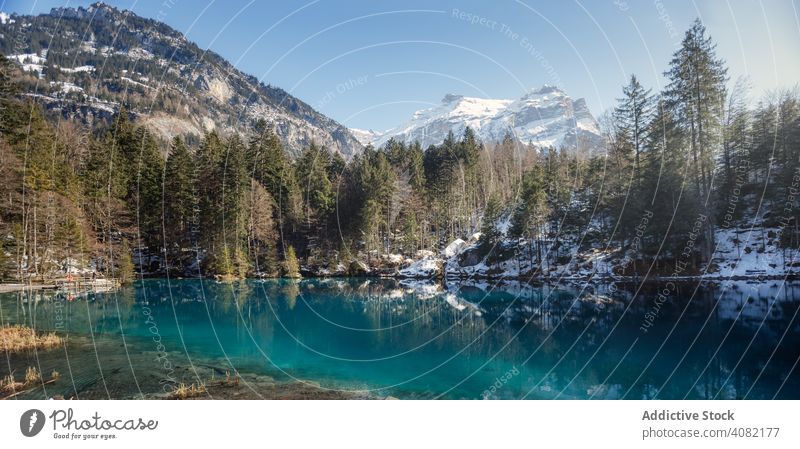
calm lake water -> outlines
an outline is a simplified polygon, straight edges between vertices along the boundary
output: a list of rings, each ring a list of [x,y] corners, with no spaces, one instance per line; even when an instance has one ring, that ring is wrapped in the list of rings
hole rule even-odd
[[[68,397],[102,381],[106,389],[99,397],[135,397],[160,377],[173,376],[167,369],[177,364],[190,371],[198,366],[263,375],[282,381],[297,379],[319,383],[323,388],[368,392],[372,395],[403,398],[662,399],[701,398],[800,399],[800,376],[797,371],[800,354],[799,284],[774,281],[722,285],[648,284],[635,293],[622,287],[460,283],[441,285],[373,279],[292,280],[222,282],[191,280],[146,280],[113,292],[76,294],[36,292],[0,294],[0,319],[4,323],[25,323],[41,330],[56,330],[68,338],[65,348],[35,354],[43,370],[57,369],[66,381],[54,389]],[[19,361],[6,358],[0,373],[24,370]],[[106,379],[113,375],[131,389],[109,388]],[[668,296],[657,297],[666,288]]]

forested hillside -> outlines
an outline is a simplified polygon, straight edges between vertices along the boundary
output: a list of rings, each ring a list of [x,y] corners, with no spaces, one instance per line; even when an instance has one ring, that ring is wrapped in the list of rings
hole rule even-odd
[[[325,145],[332,151],[347,155],[360,151],[362,146],[344,126],[316,111],[309,105],[280,88],[262,83],[257,78],[239,71],[229,62],[214,52],[200,47],[166,24],[99,2],[85,8],[54,8],[49,13],[37,15],[13,15],[0,22],[0,52],[19,64],[28,76],[20,80],[24,93],[35,98],[42,107],[90,127],[101,126],[125,107],[130,117],[147,126],[154,136],[167,142],[177,136],[195,144],[207,131],[248,133],[259,119],[268,122],[287,149],[294,155],[312,142]]]
[[[692,274],[711,272],[747,275],[744,266],[792,267],[798,242],[797,192],[800,185],[800,104],[797,89],[775,91],[758,100],[750,100],[746,80],[733,81],[700,22],[693,24],[666,69],[669,83],[663,92],[651,92],[634,77],[621,89],[619,104],[601,120],[607,149],[601,154],[588,155],[520,144],[510,137],[499,144],[482,144],[468,127],[462,136],[448,136],[442,144],[427,147],[393,141],[378,149],[370,147],[348,160],[325,147],[310,143],[297,155],[291,154],[268,122],[261,120],[245,131],[208,132],[196,143],[176,138],[167,146],[146,127],[131,120],[124,107],[109,121],[91,128],[46,109],[25,91],[26,74],[5,57],[1,59],[0,218],[2,279],[47,278],[69,271],[93,270],[125,280],[138,275],[218,276],[222,277],[265,276],[392,274],[414,262],[434,266],[431,271],[405,270],[405,275],[448,273],[487,276],[587,275]]]

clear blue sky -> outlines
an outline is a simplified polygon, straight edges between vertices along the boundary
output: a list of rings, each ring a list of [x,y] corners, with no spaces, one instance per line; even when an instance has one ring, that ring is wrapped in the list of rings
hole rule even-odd
[[[559,85],[574,97],[585,97],[595,115],[611,107],[622,85],[633,72],[656,91],[665,83],[662,74],[677,43],[694,18],[701,17],[718,45],[718,53],[727,60],[733,78],[743,74],[751,78],[755,98],[772,88],[794,86],[800,79],[800,6],[796,0],[696,0],[514,1],[332,0],[268,1],[234,0],[114,0],[106,2],[143,16],[160,19],[180,31],[203,48],[209,47],[242,69],[266,82],[283,88],[350,127],[384,130],[407,120],[414,111],[437,103],[447,93],[496,98],[518,98],[527,89],[547,83]],[[38,14],[56,6],[85,6],[92,2],[57,0],[29,1],[0,0],[0,11]]]

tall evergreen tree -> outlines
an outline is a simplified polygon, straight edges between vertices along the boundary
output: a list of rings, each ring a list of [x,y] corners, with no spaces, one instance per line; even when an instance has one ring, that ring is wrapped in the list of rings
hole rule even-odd
[[[723,217],[728,216],[726,223],[732,218],[740,216],[743,211],[741,207],[737,207],[742,186],[746,183],[750,170],[750,160],[747,153],[750,148],[750,129],[752,121],[752,117],[747,105],[747,95],[748,85],[744,79],[739,79],[728,96],[723,122],[722,145],[722,152],[720,160],[721,168],[718,197],[723,204],[717,214]]]
[[[537,257],[537,262],[541,266],[542,258],[541,238],[544,233],[544,229],[549,213],[545,186],[541,168],[537,164],[523,174],[522,186],[519,200],[513,214],[509,231],[510,235],[517,238],[524,237],[529,241],[528,252],[532,262],[535,251]]]
[[[197,169],[198,175],[197,186],[199,209],[198,217],[199,227],[201,231],[199,244],[199,249],[208,251],[212,254],[220,254],[221,248],[219,238],[219,234],[223,227],[223,220],[224,208],[222,200],[224,177],[225,149],[217,133],[212,131],[205,136],[198,150],[197,161]]]
[[[697,196],[701,198],[705,216],[711,216],[710,199],[715,158],[718,153],[726,93],[727,71],[724,61],[716,55],[716,46],[710,37],[706,36],[706,29],[698,18],[686,33],[679,49],[674,53],[669,69],[665,74],[670,81],[666,93],[666,97],[677,115],[679,123],[688,135],[692,158],[692,168]],[[705,259],[710,258],[714,243],[714,226],[712,220],[706,227],[702,241],[703,255]]]
[[[617,134],[617,138],[622,146],[629,147],[633,156],[636,181],[639,186],[640,175],[641,155],[643,150],[646,134],[646,130],[652,115],[652,100],[651,91],[643,87],[635,75],[631,75],[629,84],[623,87],[623,97],[618,100],[618,105],[614,110],[614,116]]]
[[[333,210],[334,204],[334,192],[330,180],[330,173],[331,157],[327,150],[312,143],[300,155],[296,163],[296,170],[298,182],[302,193],[305,210],[305,217],[309,222],[313,220],[324,222]]]
[[[490,197],[487,203],[482,219],[480,245],[482,254],[491,256],[494,252],[496,246],[499,242],[501,236],[501,232],[497,223],[503,212],[502,204],[499,196],[495,194]]]
[[[185,247],[190,242],[196,202],[195,189],[195,164],[194,159],[182,139],[175,137],[172,142],[171,149],[165,165],[163,190],[164,204],[164,230],[167,246],[177,245],[179,249]]]
[[[128,201],[138,221],[139,231],[144,243],[152,250],[160,249],[159,245],[162,241],[162,228],[163,212],[162,205],[164,176],[164,161],[161,155],[156,142],[151,133],[141,126],[135,131],[133,140],[138,148],[130,156],[130,185],[128,189],[129,196]]]
[[[19,92],[19,87],[14,78],[17,70],[11,61],[2,54],[0,54],[0,131],[4,136],[8,136],[20,127],[22,115],[21,110],[16,103],[16,98]]]
[[[705,26],[697,19],[686,33],[680,47],[673,55],[669,69],[665,74],[670,81],[665,94],[670,106],[675,110],[681,126],[688,135],[692,158],[696,192],[700,197],[706,198],[710,191],[714,155],[719,143],[718,137],[723,115],[726,93],[727,69],[723,60],[716,56],[716,47],[711,38],[707,36]]]
[[[225,142],[225,154],[220,167],[223,182],[221,194],[222,208],[222,224],[219,237],[234,266],[234,271],[238,277],[244,277],[250,269],[250,263],[247,256],[246,241],[248,226],[248,212],[246,202],[251,184],[246,164],[246,152],[245,147],[238,135],[234,134]]]
[[[249,142],[248,155],[248,167],[253,177],[265,187],[275,203],[274,217],[280,231],[292,232],[300,220],[302,199],[294,170],[290,160],[277,136],[263,120],[256,125],[256,133]]]

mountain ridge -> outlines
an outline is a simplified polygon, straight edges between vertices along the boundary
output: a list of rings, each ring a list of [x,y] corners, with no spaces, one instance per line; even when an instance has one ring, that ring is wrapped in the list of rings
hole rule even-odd
[[[419,141],[423,147],[441,143],[450,131],[459,136],[467,126],[471,127],[484,142],[500,142],[508,135],[523,143],[528,143],[541,147],[553,147],[580,152],[591,152],[602,145],[602,137],[597,122],[589,110],[584,99],[573,99],[556,86],[545,85],[538,89],[533,89],[516,100],[479,98],[449,93],[444,96],[438,106],[416,111],[410,120],[394,128],[381,132],[354,129],[350,130],[364,145],[369,144],[378,147],[393,139],[406,142]]]
[[[98,2],[86,8],[53,8],[50,12],[36,16],[5,14],[0,25],[0,51],[19,64],[24,71],[44,82],[29,81],[29,91],[47,108],[90,124],[99,119],[107,120],[124,105],[132,114],[166,140],[180,134],[193,139],[212,129],[220,131],[250,131],[258,120],[266,120],[290,152],[296,154],[313,141],[347,157],[357,154],[363,147],[347,128],[280,88],[266,84],[236,68],[224,58],[211,50],[203,50],[167,24]]]

